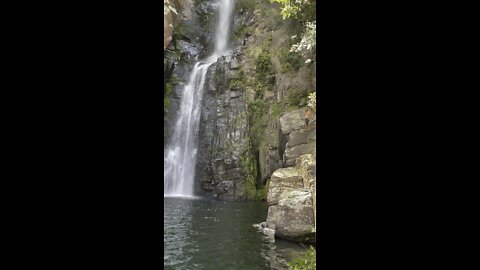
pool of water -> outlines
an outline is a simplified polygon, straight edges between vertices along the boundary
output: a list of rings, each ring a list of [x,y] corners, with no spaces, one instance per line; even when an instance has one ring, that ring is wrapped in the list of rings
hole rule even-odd
[[[275,241],[270,237],[260,232],[252,225],[265,221],[267,214],[267,206],[265,202],[227,202],[204,198],[192,198],[164,197],[164,269],[219,269],[223,270],[234,269],[288,269],[287,262],[304,254],[306,248],[293,242],[279,240]]]

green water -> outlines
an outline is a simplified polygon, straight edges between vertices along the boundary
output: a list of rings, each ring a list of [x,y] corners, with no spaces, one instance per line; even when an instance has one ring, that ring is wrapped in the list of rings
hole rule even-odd
[[[164,198],[164,269],[219,269],[223,270],[234,269],[288,269],[286,262],[304,254],[306,248],[296,243],[279,240],[275,241],[270,237],[260,232],[252,225],[265,221],[267,214],[267,206],[265,202],[227,202],[207,199]]]

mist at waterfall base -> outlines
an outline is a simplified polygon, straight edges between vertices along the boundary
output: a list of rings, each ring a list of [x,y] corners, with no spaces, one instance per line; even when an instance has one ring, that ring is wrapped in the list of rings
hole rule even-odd
[[[227,54],[228,38],[232,12],[235,1],[231,0],[219,0],[217,4],[217,25],[215,31],[215,48],[213,54],[205,59],[196,62],[190,74],[189,80],[182,93],[179,110],[172,135],[166,148],[166,153],[164,159],[164,269],[288,269],[287,262],[304,253],[306,248],[292,242],[278,240],[274,241],[272,237],[262,234],[252,225],[265,221],[267,214],[267,205],[263,202],[227,202],[194,196],[194,186],[199,126],[205,79],[208,69],[220,57]]]

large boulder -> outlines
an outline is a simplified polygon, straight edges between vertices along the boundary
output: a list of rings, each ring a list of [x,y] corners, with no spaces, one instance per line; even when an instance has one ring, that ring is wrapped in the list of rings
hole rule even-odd
[[[298,170],[292,166],[288,168],[282,168],[277,170],[273,173],[268,186],[267,202],[268,206],[278,204],[282,193],[288,193],[295,189],[303,187],[303,181],[301,176]]]
[[[283,136],[286,136],[287,140],[285,146],[285,150],[283,154],[283,165],[287,167],[294,166],[297,158],[305,154],[312,154],[315,152],[316,142],[316,129],[311,124],[315,118],[314,114],[308,127],[305,127],[304,116],[305,118],[305,111],[301,109],[284,114],[280,119],[281,129]]]
[[[312,154],[305,154],[298,158],[297,157],[295,169],[296,167],[303,180],[304,187],[309,187],[310,189],[316,180],[316,160],[314,159]]]
[[[289,147],[297,146],[298,145],[302,144],[306,144],[310,142],[316,141],[316,129],[311,127],[311,125],[308,126],[310,127],[299,129],[301,130],[294,130],[289,133],[288,139],[288,143]]]
[[[315,222],[312,201],[312,195],[308,188],[300,188],[281,195],[278,205],[269,206],[266,224],[267,222],[267,227],[275,230],[275,236],[281,238],[289,240],[305,242],[315,242],[315,234],[313,230],[315,227]]]
[[[292,131],[301,130],[304,126],[304,121],[305,113],[303,109],[299,109],[288,113],[283,114],[280,119],[280,121],[281,129],[282,133],[286,135],[291,133]]]
[[[286,147],[292,147],[303,144],[307,144],[309,142],[309,138],[311,138],[315,132],[315,130],[311,129],[301,129],[303,130],[294,131],[289,134],[288,141],[288,146]]]
[[[287,143],[287,147],[284,154],[284,162],[285,166],[295,166],[296,159],[301,156],[305,154],[311,154],[315,152],[316,146],[316,142],[311,142],[313,143],[305,144],[301,144],[296,146],[290,147]]]
[[[301,175],[303,180],[304,186],[309,188],[312,194],[313,209],[314,211],[315,227],[316,229],[316,162],[315,157],[311,154],[307,154],[299,157],[296,162],[296,167]]]

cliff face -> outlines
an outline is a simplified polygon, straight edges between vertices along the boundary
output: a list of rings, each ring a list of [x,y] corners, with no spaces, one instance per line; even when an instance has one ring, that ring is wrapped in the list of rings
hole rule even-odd
[[[211,192],[220,199],[266,199],[266,191],[264,186],[277,169],[294,166],[297,158],[304,154],[312,153],[315,148],[315,134],[301,130],[304,124],[304,111],[306,107],[307,95],[315,89],[315,70],[313,66],[307,66],[299,55],[290,54],[291,36],[300,28],[295,22],[282,20],[277,6],[266,1],[256,1],[254,5],[247,5],[245,1],[238,1],[234,14],[230,46],[233,52],[210,68],[203,105],[197,165],[198,189]],[[282,130],[281,119],[283,114],[287,115],[284,122],[296,127],[288,131]],[[289,115],[295,116],[288,120]]]
[[[196,60],[206,56],[211,46],[211,39],[214,21],[210,19],[213,18],[214,8],[211,1],[201,1],[197,0],[194,5],[193,0],[182,0],[174,2],[178,8],[179,15],[163,16],[167,23],[173,21],[173,28],[169,27],[165,22],[164,39],[164,46],[166,46],[164,52],[164,123],[164,143],[166,143],[172,130],[171,126],[175,120],[175,113],[179,108],[179,103],[182,93],[184,85],[188,82],[189,76]]]
[[[297,110],[283,115],[280,120],[282,132],[288,139],[284,156],[284,163],[286,167],[276,170],[272,176],[269,185],[267,197],[267,202],[269,206],[266,227],[275,230],[275,235],[282,238],[299,241],[314,241],[314,229],[316,229],[316,155],[315,151],[316,137],[316,120],[314,116],[307,127],[302,124],[302,119],[304,114],[304,110]]]
[[[172,40],[172,37],[174,28],[178,26],[180,19],[185,18],[191,18],[191,11],[193,8],[193,0],[170,0],[168,4],[164,2],[164,51]],[[172,5],[174,7],[178,14],[176,14],[170,10],[165,13],[165,9],[168,9],[168,5]]]
[[[315,90],[316,79],[315,66],[306,64],[304,59],[298,54],[289,52],[292,43],[291,36],[298,34],[302,26],[294,21],[281,19],[279,7],[266,0],[237,0],[231,32],[230,53],[211,65],[207,73],[201,115],[196,170],[196,193],[210,193],[221,200],[237,200],[258,199],[277,198],[268,202],[270,206],[267,223],[276,229],[276,236],[294,240],[307,241],[312,237],[312,230],[315,226],[315,150],[316,141],[315,116],[311,121],[308,129],[303,126],[308,94]],[[182,14],[174,25],[172,38],[165,51],[165,68],[167,92],[164,101],[166,109],[165,126],[170,127],[173,113],[178,110],[178,101],[185,83],[195,62],[208,55],[211,50],[215,15],[212,0],[186,0]],[[289,171],[290,179],[284,180],[282,169]],[[164,42],[168,42],[168,34],[164,33]]]
[[[241,88],[235,87],[232,83],[238,76],[238,65],[235,61],[241,50],[234,51],[210,66],[207,72],[202,106],[200,128],[198,139],[199,143],[197,152],[196,193],[210,192],[220,199],[231,200],[245,200],[249,192],[254,195],[256,176],[249,176],[256,173],[256,164],[252,154],[248,131],[248,123],[244,93]],[[164,42],[169,43],[166,47],[164,60],[165,86],[164,102],[165,112],[164,124],[166,128],[163,141],[167,142],[175,120],[174,114],[179,108],[179,103],[183,88],[187,82],[193,66],[195,62],[209,55],[213,48],[213,33],[215,21],[214,1],[204,0],[196,0],[192,5],[180,10],[180,16],[165,16],[166,26],[173,19],[177,18],[178,22],[174,24],[170,44],[168,40],[169,32],[164,32]]]
[[[256,181],[248,178],[250,167],[255,161],[252,156],[248,132],[247,114],[243,91],[228,83],[237,77],[238,73],[233,63],[234,55],[229,55],[218,60],[216,64],[212,66],[207,74],[207,81],[205,91],[200,128],[196,176],[205,191],[211,192],[220,199],[233,200],[243,200],[247,197],[249,181]]]

